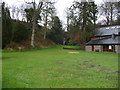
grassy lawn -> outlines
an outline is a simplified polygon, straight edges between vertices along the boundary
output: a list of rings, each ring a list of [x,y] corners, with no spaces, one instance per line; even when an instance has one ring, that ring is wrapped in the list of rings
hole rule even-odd
[[[20,51],[3,51],[3,88],[116,88],[118,85],[118,74],[115,72],[118,71],[118,54],[112,53],[105,53],[91,52],[87,52],[79,50],[68,50],[62,49],[62,46],[58,46],[50,48],[36,50]],[[77,53],[68,53],[70,52],[79,52]]]
[[[67,45],[62,46],[65,48],[80,48],[80,46],[77,46]]]

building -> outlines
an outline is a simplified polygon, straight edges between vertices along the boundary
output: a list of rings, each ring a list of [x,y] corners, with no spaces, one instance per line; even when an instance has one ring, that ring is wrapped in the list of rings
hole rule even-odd
[[[104,27],[95,29],[95,34],[92,38],[91,36],[91,40],[87,43],[86,44],[86,48],[85,46],[86,51],[101,52],[109,52],[120,53],[120,26],[119,25],[115,25],[115,26]]]

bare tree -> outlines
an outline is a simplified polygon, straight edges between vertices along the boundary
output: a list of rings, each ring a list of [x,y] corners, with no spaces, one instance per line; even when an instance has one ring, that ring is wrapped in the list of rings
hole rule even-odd
[[[20,5],[20,7],[21,19],[22,21],[26,21],[26,19],[25,14],[26,14],[24,10],[25,10],[26,6],[27,5],[24,4]]]
[[[14,5],[13,5],[9,8],[11,9],[11,13],[12,19],[20,20],[21,12],[21,11],[20,7],[18,7]]]
[[[12,14],[12,18],[15,19],[15,16],[16,8],[13,4],[11,8],[12,9],[11,14]]]
[[[44,8],[42,10],[41,14],[41,18],[44,24],[44,28],[45,26],[44,31],[44,39],[46,39],[48,28],[52,23],[51,23],[53,19],[53,18],[55,15],[55,10],[54,3],[56,2],[45,2],[44,4]]]
[[[19,20],[20,18],[20,13],[21,15],[20,11],[20,8],[18,7],[16,7],[16,19]]]
[[[35,45],[34,44],[35,30],[37,19],[37,17],[36,16],[40,13],[42,8],[43,2],[39,2],[39,4],[37,8],[36,9],[35,1],[36,0],[34,0],[33,5],[34,12],[33,15],[33,21],[32,32],[31,41],[31,45],[34,49]]]
[[[33,9],[33,13],[32,17],[33,15],[32,20],[32,30],[31,41],[31,45],[34,49],[35,45],[34,39],[35,37],[35,32],[37,21],[41,12],[41,10],[43,6],[43,2],[40,2],[40,0],[38,6],[35,1],[36,0],[31,1],[33,2],[25,2],[28,4],[32,5]]]
[[[106,23],[106,25],[112,25],[114,20],[117,16],[116,3],[118,2],[102,2],[104,3],[100,5],[100,14],[106,18],[106,20],[104,20]]]

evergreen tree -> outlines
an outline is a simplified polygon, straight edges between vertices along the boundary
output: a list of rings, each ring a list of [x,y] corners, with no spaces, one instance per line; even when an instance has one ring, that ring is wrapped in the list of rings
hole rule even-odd
[[[3,2],[2,5],[2,48],[3,48],[8,44],[11,42],[12,36],[12,23],[10,15],[10,11],[9,11],[8,7],[5,7],[5,2]]]
[[[49,32],[48,37],[52,40],[57,44],[62,44],[63,42],[63,34],[62,25],[58,16],[55,16],[53,19],[53,23],[50,33]]]
[[[71,41],[75,43],[79,44],[84,47],[81,48],[84,48],[85,44],[89,38],[93,33],[92,33],[95,27],[96,23],[95,23],[97,19],[97,15],[96,17],[98,11],[97,9],[97,5],[92,1],[87,0],[89,1],[80,2],[74,1],[70,8],[69,9],[67,16],[68,20],[69,19],[68,23],[69,22],[67,25],[69,32],[68,30],[70,37],[70,41]]]

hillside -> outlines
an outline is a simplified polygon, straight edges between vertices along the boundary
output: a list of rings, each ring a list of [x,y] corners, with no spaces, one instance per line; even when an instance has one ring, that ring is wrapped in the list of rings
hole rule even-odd
[[[10,40],[9,43],[5,44],[7,45],[2,44],[4,45],[4,49],[10,50],[17,49],[29,49],[33,48],[31,46],[31,38],[32,28],[32,24],[30,23],[24,22],[22,21],[12,20],[12,26],[11,35],[6,36],[11,39]],[[37,25],[36,27],[35,34],[35,38],[34,45],[35,43],[35,48],[44,48],[54,46],[55,44],[53,41],[48,38],[44,39],[42,34],[43,30],[44,27]],[[5,40],[4,36],[3,39],[4,40]],[[11,37],[8,37],[9,36]]]

